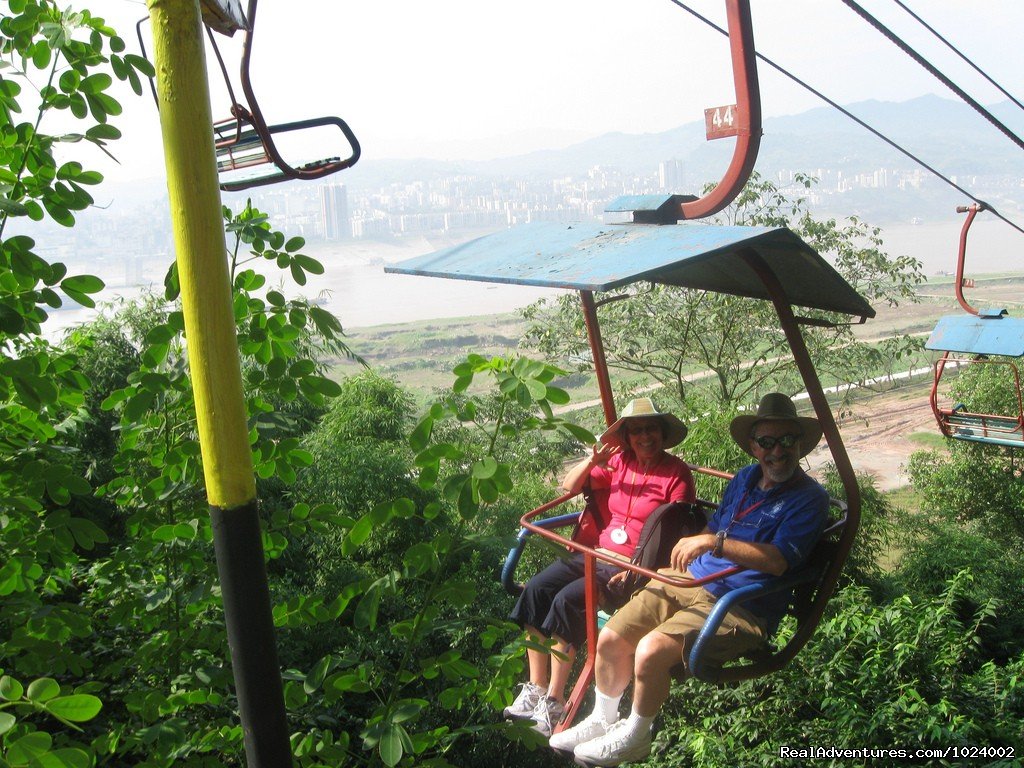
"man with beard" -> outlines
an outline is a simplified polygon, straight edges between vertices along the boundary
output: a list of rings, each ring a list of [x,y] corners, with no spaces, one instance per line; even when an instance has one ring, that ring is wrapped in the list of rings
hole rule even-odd
[[[562,752],[572,752],[580,764],[598,766],[613,766],[646,758],[651,750],[651,724],[669,694],[672,668],[684,663],[717,597],[748,584],[767,582],[805,562],[827,521],[828,495],[822,486],[803,472],[798,463],[819,441],[823,432],[815,418],[799,417],[790,398],[775,392],[763,396],[756,413],[738,416],[730,424],[731,437],[758,462],[740,470],[727,486],[720,505],[702,532],[679,540],[672,551],[671,568],[661,572],[679,578],[699,578],[739,565],[743,570],[700,587],[680,588],[653,580],[611,619],[600,633],[597,650],[595,704],[593,712],[577,725],[550,738],[551,747]],[[792,595],[781,592],[755,599],[731,611],[708,647],[708,657],[714,664],[731,660],[759,646],[775,631]],[[620,720],[618,711],[621,695],[635,675],[632,714]]]

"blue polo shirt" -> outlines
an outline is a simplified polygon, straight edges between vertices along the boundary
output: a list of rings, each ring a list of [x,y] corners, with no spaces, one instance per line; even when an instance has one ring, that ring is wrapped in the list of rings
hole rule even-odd
[[[741,469],[727,486],[721,503],[709,521],[708,528],[713,534],[727,527],[729,539],[776,545],[792,570],[805,562],[827,521],[829,498],[824,488],[799,468],[790,480],[767,491],[757,488],[763,473],[759,464],[754,464]],[[788,606],[792,592],[780,592],[744,603],[744,608],[766,620],[769,632],[773,632]],[[751,583],[770,582],[775,576],[758,571],[746,569],[703,586],[717,598],[728,592]],[[734,562],[705,553],[694,560],[689,567],[690,574],[699,578],[735,566]]]

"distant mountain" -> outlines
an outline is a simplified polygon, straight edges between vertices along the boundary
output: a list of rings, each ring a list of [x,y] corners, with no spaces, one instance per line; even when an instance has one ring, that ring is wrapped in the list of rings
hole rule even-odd
[[[453,171],[486,175],[551,176],[583,173],[595,166],[612,166],[628,172],[655,173],[660,162],[674,158],[684,161],[691,172],[709,180],[720,173],[732,150],[731,141],[705,142],[703,120],[658,133],[640,134],[611,133],[557,150],[546,150],[486,161],[368,161],[362,171],[367,181],[388,177],[423,178],[425,173],[443,175]],[[965,103],[930,95],[903,102],[867,101],[846,105],[846,109],[944,174],[976,174],[1009,173],[1024,176],[1024,153]],[[764,174],[782,170],[811,172],[819,168],[831,168],[850,173],[865,173],[880,168],[913,169],[913,162],[862,127],[829,106],[793,115],[765,119],[757,169]],[[1024,115],[1009,101],[988,108],[1014,129],[1024,133]]]

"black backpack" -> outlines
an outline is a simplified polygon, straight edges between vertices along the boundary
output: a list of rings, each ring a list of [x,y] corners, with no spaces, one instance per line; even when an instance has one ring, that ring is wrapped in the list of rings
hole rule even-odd
[[[698,533],[706,526],[706,515],[697,504],[681,502],[670,502],[657,507],[646,520],[641,531],[637,547],[631,562],[650,571],[669,566],[672,548],[680,538]],[[635,573],[629,573],[623,582],[605,592],[602,608],[606,610],[616,610],[627,602],[631,596],[644,587],[649,579]]]

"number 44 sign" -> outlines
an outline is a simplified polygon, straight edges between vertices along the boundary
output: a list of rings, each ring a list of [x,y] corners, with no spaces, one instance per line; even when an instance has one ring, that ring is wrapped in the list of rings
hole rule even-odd
[[[705,109],[706,139],[711,140],[739,135],[739,110],[736,104]]]

